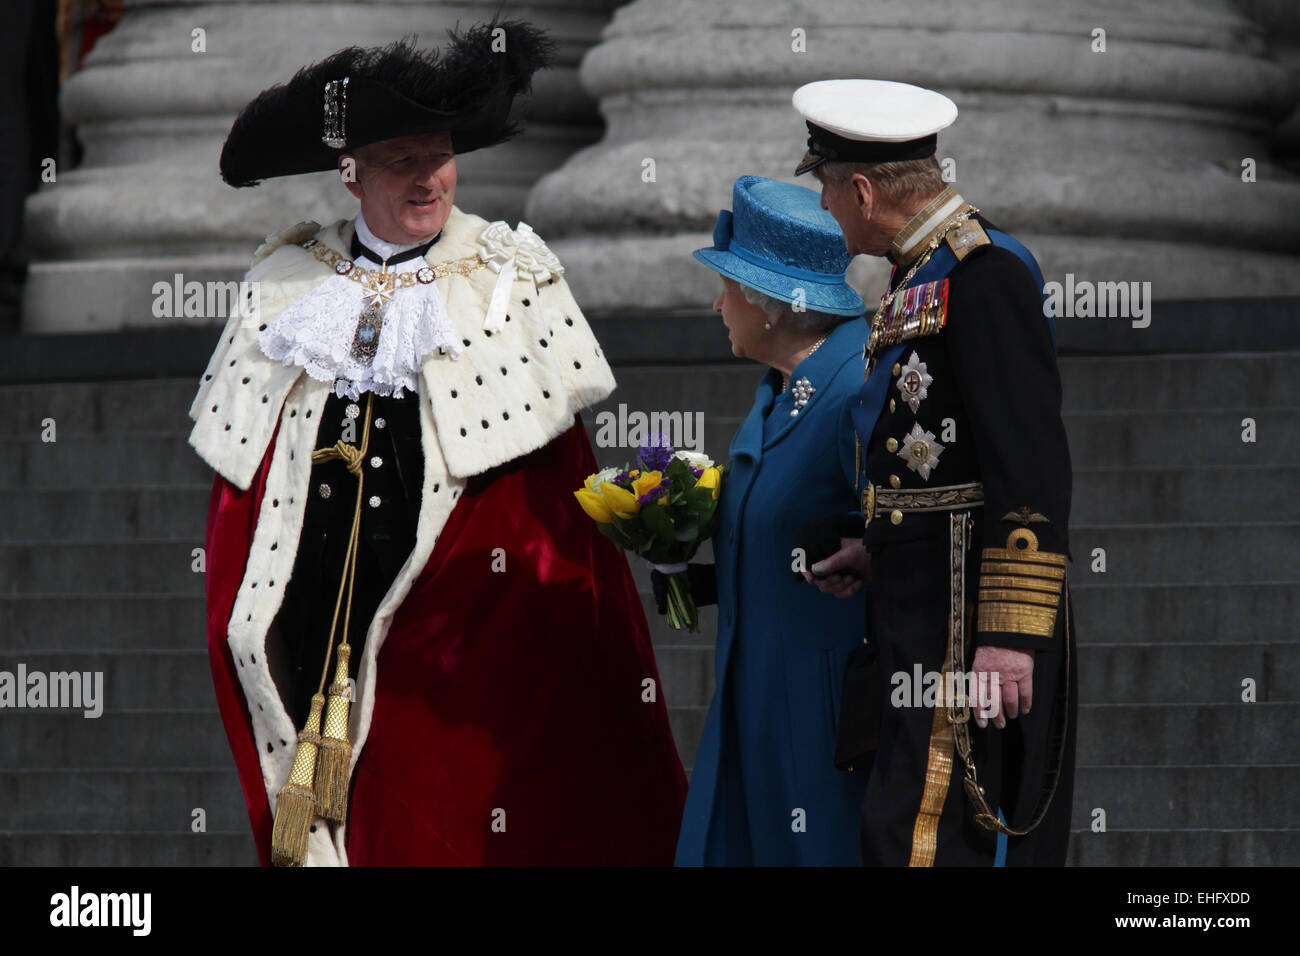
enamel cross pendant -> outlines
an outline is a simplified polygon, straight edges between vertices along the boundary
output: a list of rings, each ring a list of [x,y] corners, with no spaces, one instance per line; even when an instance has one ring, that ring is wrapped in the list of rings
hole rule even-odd
[[[372,361],[376,352],[379,336],[382,329],[383,313],[394,292],[394,274],[386,272],[386,262],[379,273],[375,273],[364,285],[367,302],[361,313],[351,348],[351,356],[359,361],[368,363]]]

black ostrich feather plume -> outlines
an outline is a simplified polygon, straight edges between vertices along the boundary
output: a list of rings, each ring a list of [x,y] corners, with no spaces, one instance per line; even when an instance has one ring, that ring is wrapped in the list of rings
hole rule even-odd
[[[545,32],[521,20],[495,20],[461,31],[450,30],[445,50],[419,50],[413,36],[378,48],[349,47],[298,71],[291,80],[263,91],[237,116],[222,150],[220,165],[222,179],[236,187],[253,186],[263,179],[336,168],[339,150],[322,142],[325,84],[348,77],[345,125],[346,150],[395,137],[434,132],[450,132],[457,154],[501,143],[522,131],[522,123],[510,117],[514,98],[529,91],[533,74],[553,62],[555,46]]]

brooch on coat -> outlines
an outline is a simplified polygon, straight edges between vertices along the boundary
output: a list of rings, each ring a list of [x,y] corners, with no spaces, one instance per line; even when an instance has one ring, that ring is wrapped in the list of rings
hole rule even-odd
[[[807,403],[816,389],[807,377],[802,377],[791,385],[790,391],[794,401],[794,407],[790,412],[790,418],[798,417],[799,412]]]

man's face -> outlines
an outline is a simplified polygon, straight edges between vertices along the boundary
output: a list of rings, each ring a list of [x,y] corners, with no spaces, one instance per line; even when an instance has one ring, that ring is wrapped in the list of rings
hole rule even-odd
[[[346,181],[347,188],[360,200],[365,222],[379,238],[399,245],[429,240],[443,228],[453,204],[457,175],[451,135],[444,132],[401,137],[372,144],[364,149],[365,159],[357,157],[355,181]]]
[[[863,254],[881,256],[887,252],[891,238],[871,223],[868,218],[874,205],[870,182],[858,173],[845,182],[825,176],[823,166],[811,171],[821,185],[821,207],[831,213],[844,234],[846,249],[851,255]]]

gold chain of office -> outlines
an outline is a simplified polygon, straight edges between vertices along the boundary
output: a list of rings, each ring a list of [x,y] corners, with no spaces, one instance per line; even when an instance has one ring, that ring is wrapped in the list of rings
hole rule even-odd
[[[458,259],[424,266],[414,271],[390,272],[385,268],[379,270],[367,269],[315,239],[302,243],[303,247],[337,274],[363,285],[366,289],[385,297],[398,289],[409,288],[419,284],[432,284],[436,279],[455,274],[466,276],[488,265],[478,254]]]

